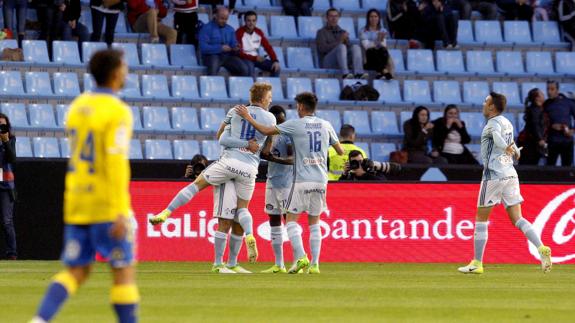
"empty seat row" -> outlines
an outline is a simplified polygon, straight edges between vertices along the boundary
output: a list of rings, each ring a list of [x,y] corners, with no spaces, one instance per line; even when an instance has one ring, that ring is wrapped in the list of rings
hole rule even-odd
[[[560,34],[559,27],[556,21],[537,21],[530,24],[526,21],[503,21],[503,30],[500,22],[497,20],[490,21],[480,20],[474,22],[467,20],[460,20],[458,26],[458,42],[465,44],[470,44],[477,43],[493,45],[504,44],[525,45],[534,43],[554,46],[557,45],[562,45]]]

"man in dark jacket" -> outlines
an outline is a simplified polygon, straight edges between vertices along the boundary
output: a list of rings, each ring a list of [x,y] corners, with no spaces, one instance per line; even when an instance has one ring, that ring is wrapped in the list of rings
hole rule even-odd
[[[60,22],[60,29],[61,35],[63,40],[68,41],[73,40],[73,36],[78,38],[79,47],[81,50],[82,42],[89,40],[90,35],[87,27],[78,21],[81,14],[81,5],[80,0],[66,0],[64,3],[64,8],[62,20]]]
[[[548,98],[544,105],[544,110],[549,119],[548,138],[548,152],[547,165],[555,166],[558,156],[561,156],[561,162],[562,166],[573,166],[574,141],[573,136],[575,132],[573,128],[573,121],[575,118],[575,101],[566,97],[559,92],[559,84],[555,81],[547,81],[547,90]]]
[[[363,164],[364,158],[361,152],[357,150],[354,150],[349,153],[349,161],[346,165],[343,173],[339,179],[341,181],[376,181],[385,180],[386,178],[382,175],[376,172],[369,172],[364,169],[362,165]]]

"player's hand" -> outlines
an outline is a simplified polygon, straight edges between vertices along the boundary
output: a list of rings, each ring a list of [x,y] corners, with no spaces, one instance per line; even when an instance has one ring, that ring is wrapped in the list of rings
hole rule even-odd
[[[255,153],[259,150],[259,145],[255,139],[252,139],[248,141],[248,145],[247,148],[250,152]]]
[[[110,235],[113,239],[120,240],[124,239],[126,237],[128,230],[128,220],[126,216],[120,215],[115,221],[110,229]]]
[[[265,57],[263,56],[257,56],[256,60],[258,61],[256,62],[260,62],[260,63],[265,61]]]
[[[513,142],[508,146],[506,147],[505,152],[508,155],[513,157],[517,160],[519,160],[520,156],[519,151],[514,148],[515,143]]]
[[[237,105],[233,108],[235,109],[237,114],[243,118],[246,119],[249,117],[249,111],[246,106],[242,105]]]
[[[190,178],[193,173],[193,166],[191,165],[187,165],[186,168],[184,177],[188,178],[189,176]]]

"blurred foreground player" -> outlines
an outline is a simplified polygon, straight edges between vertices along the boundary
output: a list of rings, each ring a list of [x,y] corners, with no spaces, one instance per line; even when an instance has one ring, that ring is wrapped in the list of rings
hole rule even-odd
[[[484,169],[478,200],[474,237],[474,259],[466,266],[458,268],[459,272],[479,274],[483,273],[482,259],[488,236],[488,219],[494,206],[503,202],[510,220],[517,228],[521,230],[530,242],[538,248],[543,272],[547,274],[551,269],[551,249],[543,245],[540,238],[534,230],[530,222],[522,218],[521,207],[523,199],[520,193],[518,177],[512,161],[520,158],[520,152],[513,139],[513,127],[509,120],[502,115],[506,106],[506,99],[504,95],[492,92],[486,99],[483,105],[483,114],[488,120],[482,132],[481,139],[481,153]]]
[[[129,190],[130,170],[128,158],[130,140],[132,133],[132,116],[130,108],[114,94],[123,87],[128,68],[124,61],[122,52],[115,50],[104,50],[95,53],[90,60],[89,69],[97,85],[94,91],[82,94],[73,101],[66,122],[66,132],[71,144],[71,153],[65,183],[64,208],[64,250],[62,256],[66,269],[55,275],[32,322],[48,322],[53,318],[61,306],[88,278],[96,252],[109,259],[113,277],[113,285],[110,291],[110,299],[120,323],[137,322],[137,305],[139,301],[139,292],[135,282],[135,273],[133,249],[133,233],[130,227],[129,217],[131,212]]]

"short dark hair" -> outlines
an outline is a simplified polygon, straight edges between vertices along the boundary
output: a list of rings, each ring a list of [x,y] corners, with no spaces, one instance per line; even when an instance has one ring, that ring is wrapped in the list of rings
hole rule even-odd
[[[278,105],[273,105],[268,111],[274,115],[278,115],[282,113],[285,115],[286,113],[285,109],[282,106]]]
[[[334,12],[334,11],[338,13],[339,16],[340,14],[339,10],[333,7],[330,7],[332,8],[327,9],[325,13],[326,18],[328,16],[330,12]]]
[[[298,104],[300,104],[304,106],[306,111],[311,113],[315,113],[316,108],[318,100],[315,94],[314,94],[310,92],[303,92],[296,95],[295,100]]]
[[[495,92],[491,92],[490,95],[492,99],[492,103],[495,107],[499,113],[501,113],[505,110],[507,101],[506,97],[502,94],[497,93]]]
[[[248,11],[244,13],[243,14],[243,18],[245,22],[247,18],[249,16],[256,16],[256,20],[257,18],[257,13],[255,11],[251,10],[249,11]]]
[[[453,104],[449,104],[445,107],[444,112],[444,119],[446,116],[448,111],[452,109],[454,109],[458,111],[459,113],[459,109],[457,105]]]
[[[548,85],[554,84],[556,87],[558,91],[559,89],[559,82],[555,80],[549,80],[545,83]]]
[[[349,159],[359,156],[360,156],[364,157],[362,153],[358,150],[352,150],[349,154],[349,156],[348,154]]]
[[[343,124],[340,129],[339,136],[343,138],[348,138],[355,134],[355,129],[352,125],[348,124]]]
[[[98,86],[104,86],[108,84],[112,77],[114,72],[122,65],[123,61],[123,52],[119,50],[115,49],[106,49],[95,52],[90,59],[89,64],[89,71]]]
[[[208,158],[201,154],[197,154],[192,157],[190,165],[194,165],[199,163],[206,164],[208,163]]]
[[[12,136],[12,130],[11,123],[8,116],[6,114],[2,113],[0,113],[0,119],[4,119],[6,120],[6,124],[8,127],[8,131],[10,132],[10,136]]]

